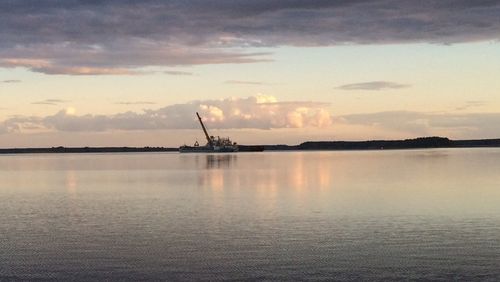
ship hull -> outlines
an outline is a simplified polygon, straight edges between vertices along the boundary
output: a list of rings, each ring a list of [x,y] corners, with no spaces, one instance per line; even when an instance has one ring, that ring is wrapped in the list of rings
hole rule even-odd
[[[234,146],[217,147],[199,146],[182,146],[178,149],[180,153],[217,153],[234,152],[238,152],[238,147]]]

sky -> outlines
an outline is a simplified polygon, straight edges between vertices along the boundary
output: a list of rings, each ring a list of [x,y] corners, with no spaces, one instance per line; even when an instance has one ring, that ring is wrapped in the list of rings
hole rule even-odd
[[[194,112],[199,112],[212,135],[228,136],[240,144],[295,144],[312,140],[359,140],[411,138],[425,136],[444,136],[455,139],[500,138],[500,1],[438,0],[407,1],[403,0],[281,0],[170,1],[86,0],[6,0],[0,3],[0,147],[103,146],[176,146],[205,141]]]

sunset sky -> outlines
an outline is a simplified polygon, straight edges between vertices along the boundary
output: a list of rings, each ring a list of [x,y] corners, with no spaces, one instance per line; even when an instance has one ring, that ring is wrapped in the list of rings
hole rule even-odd
[[[441,0],[431,1],[406,1],[390,0],[374,1],[320,0],[146,1],[7,0],[0,3],[0,147],[93,146],[175,146],[205,141],[194,114],[198,111],[213,135],[229,136],[240,144],[298,143],[310,140],[355,140],[411,138],[421,136],[445,136],[455,139],[500,138],[500,1]]]

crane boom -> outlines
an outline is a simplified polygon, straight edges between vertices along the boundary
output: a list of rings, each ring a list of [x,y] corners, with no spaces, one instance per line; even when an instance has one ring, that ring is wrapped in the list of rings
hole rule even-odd
[[[198,113],[197,111],[196,114],[203,130],[206,138],[209,145],[210,146],[212,147],[213,146],[211,138],[210,138],[206,129],[199,114]]]

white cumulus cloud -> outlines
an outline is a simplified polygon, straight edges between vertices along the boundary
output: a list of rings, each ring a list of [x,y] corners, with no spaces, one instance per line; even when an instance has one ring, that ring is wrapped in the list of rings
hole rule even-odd
[[[266,95],[257,95],[244,98],[230,98],[215,100],[199,100],[181,104],[170,105],[156,110],[145,110],[139,113],[135,112],[125,112],[112,115],[96,115],[90,114],[78,115],[73,108],[62,110],[53,115],[42,117],[33,116],[27,117],[19,116],[7,119],[0,124],[7,131],[47,130],[64,131],[92,131],[125,130],[179,129],[195,129],[199,127],[195,113],[199,112],[209,128],[228,129],[250,128],[255,129],[322,127],[331,126],[332,119],[327,109],[328,103],[304,101],[279,102],[275,97]]]

